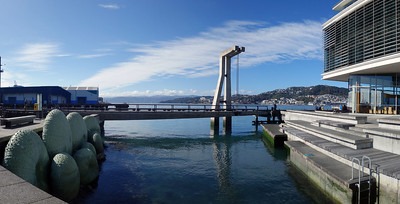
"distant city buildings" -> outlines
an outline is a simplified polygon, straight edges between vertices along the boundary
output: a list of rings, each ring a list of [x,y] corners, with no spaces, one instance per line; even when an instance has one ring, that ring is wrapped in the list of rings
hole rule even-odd
[[[278,99],[263,100],[260,104],[270,105],[274,104],[283,105],[307,105],[320,106],[336,104],[345,104],[347,103],[347,99],[348,98],[330,94],[326,94],[322,95],[309,95],[305,97],[307,97],[313,100],[312,101],[307,103],[305,101],[299,100],[292,98],[287,98],[283,97]]]

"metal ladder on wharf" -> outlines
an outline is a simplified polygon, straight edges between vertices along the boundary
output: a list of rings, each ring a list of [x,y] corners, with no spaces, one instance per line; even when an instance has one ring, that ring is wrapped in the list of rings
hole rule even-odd
[[[354,182],[353,194],[353,198],[352,203],[358,203],[356,204],[365,203],[379,203],[379,165],[375,165],[375,169],[371,168],[372,166],[371,159],[367,156],[363,155],[361,161],[357,158],[352,158],[352,178],[349,180]],[[368,164],[369,174],[364,176],[364,168],[367,160]],[[358,165],[358,178],[354,178],[354,171],[356,162]],[[376,174],[377,182],[372,176],[372,174]]]

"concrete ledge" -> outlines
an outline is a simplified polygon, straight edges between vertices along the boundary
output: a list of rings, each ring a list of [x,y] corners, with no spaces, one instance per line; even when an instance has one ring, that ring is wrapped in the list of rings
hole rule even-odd
[[[361,159],[362,156],[367,156],[371,158],[373,168],[379,165],[380,190],[379,195],[379,200],[383,203],[400,203],[400,197],[398,193],[400,191],[400,187],[398,186],[400,179],[400,155],[385,151],[380,150],[375,148],[376,138],[374,138],[374,148],[356,150],[339,144],[328,141],[295,128],[294,127],[284,126],[285,133],[288,135],[288,140],[293,141],[293,140],[300,141],[322,153],[338,161],[350,166],[352,165],[352,159],[355,158]],[[368,173],[370,169],[365,168],[364,172]]]
[[[311,122],[318,120],[327,120],[340,122],[344,123],[355,124],[365,124],[367,121],[367,116],[357,116],[348,114],[338,113],[326,113],[311,111],[304,111],[288,110],[284,113],[285,117],[285,121],[288,120],[303,120]]]
[[[350,130],[346,133],[339,131],[317,127],[309,123],[310,122],[302,121],[295,120],[293,121],[286,121],[287,125],[295,127],[295,128],[324,139],[333,142],[349,147],[354,149],[358,149],[371,148],[373,140],[369,138],[364,138],[359,136],[355,134],[351,134]]]
[[[394,130],[379,128],[369,128],[367,129],[363,129],[363,132],[370,134],[376,135],[379,136],[388,137],[392,139],[399,140],[400,140],[400,130]]]
[[[320,125],[322,124],[323,125],[335,127],[348,130],[350,126],[351,127],[354,127],[355,125],[356,124],[352,124],[335,121],[329,120],[317,120],[316,122]]]
[[[373,139],[373,147],[380,150],[396,154],[400,154],[400,130],[393,129],[375,128],[366,128],[361,130],[368,135],[368,137]]]
[[[287,139],[287,135],[286,134],[281,132],[279,124],[262,124],[262,126],[264,130],[267,134],[266,135],[267,139],[273,143],[274,147],[279,147],[284,145],[284,141],[288,140]]]
[[[396,118],[390,117],[392,118],[383,118],[377,119],[378,125],[381,128],[392,129],[399,130],[400,132],[400,118]]]

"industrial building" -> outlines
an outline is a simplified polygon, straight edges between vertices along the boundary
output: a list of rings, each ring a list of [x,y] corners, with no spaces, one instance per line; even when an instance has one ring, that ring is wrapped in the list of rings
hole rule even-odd
[[[29,87],[16,86],[12,87],[8,87],[0,88],[0,95],[1,103],[6,106],[30,106],[41,101],[41,105],[45,107],[47,106],[74,105],[91,105],[98,104],[99,94],[99,89],[96,87],[64,87],[64,88],[57,86],[39,86]]]
[[[324,71],[321,77],[325,80],[330,80],[348,82],[349,92],[349,100],[348,105],[353,112],[395,114],[399,114],[399,104],[400,86],[399,88],[400,76],[400,0],[342,0],[332,9],[340,12],[323,25],[324,39]]]
[[[99,88],[97,87],[62,87],[66,90],[71,93],[71,104],[76,105],[91,105],[98,104],[99,100]]]

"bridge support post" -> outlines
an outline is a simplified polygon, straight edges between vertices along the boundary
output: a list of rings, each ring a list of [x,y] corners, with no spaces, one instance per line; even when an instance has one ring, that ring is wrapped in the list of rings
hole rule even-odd
[[[210,129],[211,127],[210,135],[217,136],[215,135],[219,135],[219,117],[213,117],[211,118],[211,122]]]
[[[100,120],[99,127],[100,125],[101,136],[104,136],[105,135],[105,131],[104,126],[105,122],[103,119],[101,122]]]
[[[224,117],[223,119],[223,123],[224,133],[228,135],[230,135],[232,132],[232,117]]]
[[[213,100],[212,108],[216,111],[224,110],[221,107],[221,103],[225,103],[225,111],[232,111],[231,86],[231,58],[241,53],[246,51],[244,47],[234,46],[234,47],[225,51],[221,53],[220,58],[220,68],[219,77],[216,88]],[[232,130],[232,117],[224,117],[223,124],[224,122],[224,130],[225,134],[231,134]],[[225,81],[224,97],[224,101],[220,101],[222,89],[224,85]],[[215,123],[216,119],[211,118],[211,123]]]

